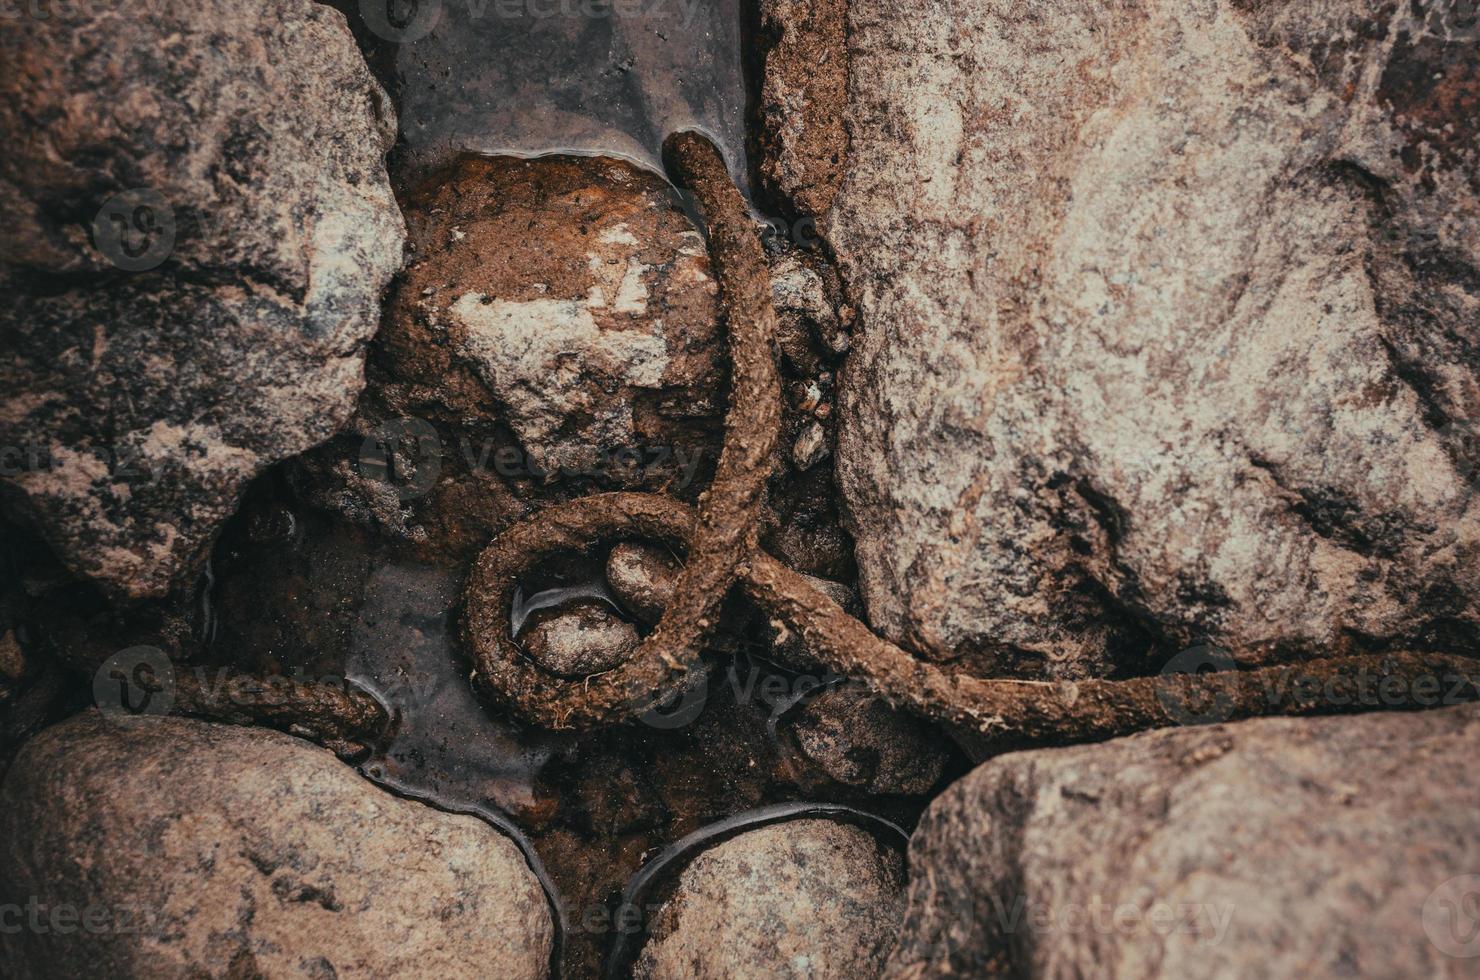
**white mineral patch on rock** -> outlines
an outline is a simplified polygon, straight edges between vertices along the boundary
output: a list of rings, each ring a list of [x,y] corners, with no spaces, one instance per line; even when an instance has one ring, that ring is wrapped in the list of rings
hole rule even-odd
[[[466,330],[466,351],[493,390],[500,392],[508,410],[509,422],[526,446],[545,445],[561,432],[570,416],[588,417],[577,441],[564,441],[550,461],[554,467],[584,463],[583,451],[607,451],[634,442],[631,402],[607,400],[599,380],[641,388],[660,389],[668,362],[667,345],[660,331],[602,329],[592,312],[607,306],[595,296],[583,300],[569,299],[499,300],[467,292],[449,308]]]

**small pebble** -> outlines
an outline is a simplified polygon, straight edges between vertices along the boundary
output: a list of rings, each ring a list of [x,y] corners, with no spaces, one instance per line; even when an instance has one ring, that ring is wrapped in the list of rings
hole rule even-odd
[[[680,875],[675,892],[650,922],[650,937],[632,970],[635,980],[720,980],[735,977],[846,979],[880,976],[903,919],[905,904],[905,875],[901,853],[881,844],[863,829],[822,819],[791,820],[742,833],[699,854]]]
[[[559,676],[579,678],[612,669],[624,663],[639,644],[640,640],[635,626],[619,617],[606,603],[592,598],[532,613],[519,635],[519,643],[526,655],[546,670]]]
[[[805,426],[792,447],[792,459],[799,471],[806,471],[826,456],[828,451],[825,431],[819,423],[813,422]]]
[[[941,777],[948,754],[947,742],[936,730],[878,698],[860,685],[850,684],[818,695],[802,709],[791,729],[802,753],[835,781],[876,793],[919,795],[927,793]]]
[[[659,620],[664,610],[671,601],[680,567],[679,563],[663,548],[635,542],[621,542],[612,548],[606,566],[606,578],[613,595],[643,623],[652,624]]]
[[[27,660],[13,629],[4,632],[0,637],[0,697],[4,695],[24,678],[28,670]]]

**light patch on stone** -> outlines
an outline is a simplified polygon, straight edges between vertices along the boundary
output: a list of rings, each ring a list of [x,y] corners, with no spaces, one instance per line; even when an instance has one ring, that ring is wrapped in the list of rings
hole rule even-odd
[[[631,443],[634,436],[630,400],[608,393],[615,385],[659,389],[670,358],[662,332],[651,330],[604,330],[596,321],[590,299],[490,300],[482,294],[467,292],[449,310],[466,329],[465,353],[505,404],[510,423],[531,455],[547,468],[588,456],[592,450],[608,451]],[[581,413],[591,418],[576,434],[563,434],[568,417]]]
[[[638,239],[634,236],[625,223],[617,223],[602,230],[597,238],[603,243],[636,246],[640,244]]]
[[[648,292],[644,276],[650,267],[633,258],[629,258],[626,271],[619,287],[613,307],[615,312],[637,315],[646,314]]]
[[[192,422],[185,427],[158,420],[146,431],[139,445],[142,461],[149,464],[171,462],[183,467],[188,464],[193,468],[221,472],[250,472],[257,462],[257,456],[249,451],[223,441],[219,428]],[[150,465],[150,472],[157,472],[154,466]]]

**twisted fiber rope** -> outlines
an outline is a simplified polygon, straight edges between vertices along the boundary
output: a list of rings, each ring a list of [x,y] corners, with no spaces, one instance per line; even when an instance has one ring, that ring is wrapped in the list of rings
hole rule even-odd
[[[631,720],[703,680],[700,652],[716,623],[718,605],[736,582],[759,607],[797,633],[817,665],[866,682],[877,694],[970,739],[978,751],[1098,740],[1207,717],[1225,720],[1255,716],[1424,706],[1418,683],[1449,677],[1448,700],[1476,698],[1477,661],[1440,653],[1411,652],[1334,658],[1249,671],[1065,682],[987,680],[950,674],[884,640],[758,547],[755,534],[771,453],[778,437],[780,392],[772,345],[775,328],[768,267],[742,199],[714,145],[698,134],[680,133],[667,140],[664,153],[680,183],[693,191],[706,228],[728,328],[732,378],[723,449],[713,482],[695,509],[658,494],[602,493],[546,508],[501,533],[477,559],[465,587],[462,633],[475,662],[475,681],[485,695],[524,722],[547,728],[591,729]],[[513,594],[521,578],[553,556],[619,537],[654,539],[689,555],[663,617],[625,664],[581,680],[556,677],[526,658],[508,635]],[[1357,694],[1359,682],[1389,679],[1382,705],[1310,696],[1311,687]]]

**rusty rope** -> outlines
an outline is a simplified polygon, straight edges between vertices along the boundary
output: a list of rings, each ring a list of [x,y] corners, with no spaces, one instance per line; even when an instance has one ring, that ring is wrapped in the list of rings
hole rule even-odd
[[[717,605],[736,582],[759,607],[800,635],[810,657],[825,668],[864,681],[879,695],[929,720],[945,724],[983,753],[1024,746],[1091,741],[1197,720],[1429,705],[1431,684],[1451,679],[1447,700],[1476,698],[1480,663],[1448,654],[1411,652],[1326,659],[1251,671],[1066,682],[989,680],[950,674],[883,639],[758,547],[754,533],[779,424],[779,389],[773,350],[774,321],[768,269],[742,200],[713,144],[694,133],[671,136],[664,150],[680,182],[692,189],[705,225],[728,327],[732,377],[723,449],[714,481],[696,509],[657,494],[601,493],[543,509],[500,534],[476,560],[464,592],[463,638],[474,659],[476,682],[487,695],[525,722],[548,728],[592,728],[627,721],[703,679],[700,650],[715,624]],[[689,555],[660,622],[624,664],[610,671],[582,679],[558,678],[527,659],[508,636],[513,593],[521,578],[550,557],[616,538],[652,538]],[[1385,693],[1376,705],[1356,693],[1371,680]],[[1350,699],[1310,696],[1339,689],[1352,691]]]

